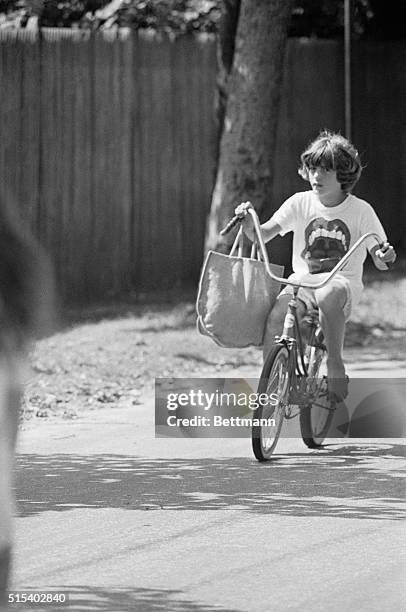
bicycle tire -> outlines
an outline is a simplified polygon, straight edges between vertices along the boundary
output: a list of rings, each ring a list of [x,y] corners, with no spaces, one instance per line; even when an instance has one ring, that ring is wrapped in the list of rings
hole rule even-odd
[[[274,419],[276,424],[271,426],[257,425],[253,425],[252,430],[252,447],[254,455],[258,461],[263,462],[269,460],[274,451],[279,438],[285,415],[285,399],[287,398],[289,389],[289,352],[284,344],[276,344],[272,348],[266,360],[262,370],[258,388],[258,395],[266,393],[270,396],[272,394],[280,395],[278,403],[271,402],[265,405],[259,405],[253,414],[253,419]]]
[[[323,443],[328,433],[333,418],[334,410],[329,399],[327,377],[320,378],[320,370],[323,362],[326,357],[326,352],[324,348],[312,347],[312,355],[309,364],[308,371],[309,379],[313,384],[317,385],[317,390],[312,392],[315,396],[315,402],[312,402],[301,408],[300,413],[300,428],[302,438],[306,446],[311,449],[319,449],[323,447]]]

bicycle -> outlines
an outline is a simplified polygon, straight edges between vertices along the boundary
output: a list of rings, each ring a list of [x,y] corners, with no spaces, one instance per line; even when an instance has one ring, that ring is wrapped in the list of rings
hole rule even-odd
[[[329,392],[327,375],[323,374],[327,353],[322,330],[319,323],[319,314],[317,308],[307,312],[304,318],[308,331],[308,337],[305,342],[297,314],[298,302],[298,293],[300,288],[318,289],[326,285],[346,263],[352,255],[367,238],[374,237],[382,250],[385,246],[377,233],[367,233],[361,236],[329,273],[327,277],[318,283],[296,282],[274,275],[270,267],[268,255],[262,236],[258,216],[253,208],[249,208],[247,212],[252,215],[255,237],[267,272],[274,281],[293,287],[293,295],[288,304],[281,335],[275,337],[275,342],[265,361],[260,377],[257,393],[266,395],[273,400],[258,407],[253,414],[253,420],[264,425],[252,425],[252,449],[257,460],[261,462],[269,460],[275,449],[280,435],[284,420],[293,418],[299,415],[301,435],[304,442],[310,449],[320,449],[328,433],[338,402]],[[243,219],[236,215],[220,233],[224,235]]]

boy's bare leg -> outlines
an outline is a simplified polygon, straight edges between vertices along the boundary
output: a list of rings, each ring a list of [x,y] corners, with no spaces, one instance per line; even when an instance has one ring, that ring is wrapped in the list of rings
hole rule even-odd
[[[346,291],[344,287],[331,285],[315,291],[315,293],[320,312],[320,323],[323,330],[328,355],[327,360],[327,371],[329,382],[329,389],[331,394],[343,400],[348,394],[348,380],[345,373],[345,368],[343,360],[343,350],[345,330],[345,321],[344,308],[347,297]]]
[[[264,337],[263,356],[263,361],[265,361],[275,341],[275,336],[282,333],[284,319],[288,304],[292,296],[284,294],[278,296],[272,310],[271,311],[267,321]]]
[[[268,318],[264,337],[263,356],[263,360],[265,361],[275,341],[275,336],[283,334],[282,333],[284,321],[289,301],[293,298],[291,294],[283,294],[278,296],[274,306]],[[298,302],[297,313],[299,320],[303,317],[306,309],[304,304],[299,300]]]

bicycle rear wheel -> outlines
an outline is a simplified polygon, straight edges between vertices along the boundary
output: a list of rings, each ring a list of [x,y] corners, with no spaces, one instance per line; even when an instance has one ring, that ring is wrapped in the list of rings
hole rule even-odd
[[[335,407],[329,398],[327,378],[323,373],[325,370],[326,352],[323,348],[311,346],[311,351],[308,369],[308,379],[307,388],[308,394],[312,397],[312,401],[300,409],[300,426],[302,439],[307,446],[312,449],[320,449],[324,440],[328,433],[333,417]]]
[[[253,418],[264,424],[253,425],[252,430],[252,446],[254,454],[257,460],[261,462],[269,460],[276,446],[281,430],[285,414],[286,401],[288,396],[289,386],[289,352],[285,345],[279,344],[273,346],[264,365],[258,387],[258,397],[262,394],[267,394],[270,401],[261,405],[253,412]],[[267,425],[266,421],[273,421]]]

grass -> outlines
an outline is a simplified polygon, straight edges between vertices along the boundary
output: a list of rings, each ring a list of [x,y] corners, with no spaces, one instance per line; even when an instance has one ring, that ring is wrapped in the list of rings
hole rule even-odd
[[[401,331],[406,332],[406,258],[397,262],[394,268],[386,272],[379,271],[374,267],[368,266],[364,275],[365,288],[359,304],[355,307],[351,317],[352,322],[370,329],[380,330],[387,333]]]

